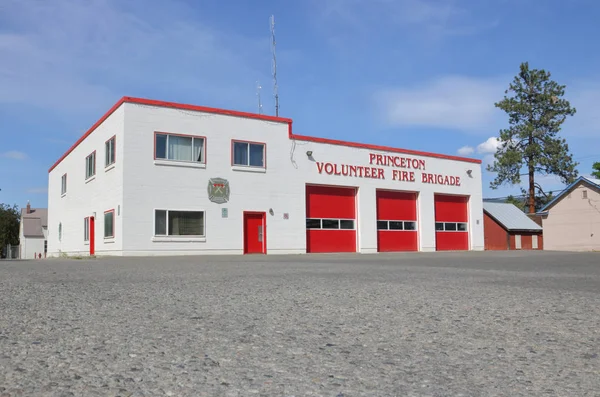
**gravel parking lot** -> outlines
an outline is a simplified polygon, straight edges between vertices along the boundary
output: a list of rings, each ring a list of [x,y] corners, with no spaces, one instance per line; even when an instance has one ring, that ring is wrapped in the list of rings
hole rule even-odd
[[[600,396],[600,253],[504,252],[469,253],[157,258],[131,258],[0,262],[0,396],[345,396]]]

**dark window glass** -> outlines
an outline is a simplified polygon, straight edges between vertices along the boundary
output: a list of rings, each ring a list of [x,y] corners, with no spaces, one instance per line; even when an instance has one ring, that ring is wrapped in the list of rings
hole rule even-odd
[[[448,231],[456,231],[457,229],[457,224],[455,223],[445,223],[445,230]]]
[[[234,165],[240,165],[245,166],[249,165],[248,156],[248,143],[240,142],[234,142]]]
[[[327,219],[323,219],[322,222],[322,228],[325,229],[339,229],[339,220]]]
[[[467,231],[467,224],[465,223],[458,223],[457,226],[457,230],[460,231]]]
[[[156,152],[155,157],[158,159],[166,159],[167,157],[167,136],[165,135],[157,134],[156,137],[155,147]]]
[[[167,233],[167,226],[166,215],[167,211],[163,210],[156,210],[155,213],[155,235],[166,235]]]
[[[408,222],[404,222],[404,230],[416,230],[416,222],[410,221],[406,221]]]
[[[114,211],[111,211],[104,214],[104,236],[105,238],[114,237]]]
[[[386,221],[377,221],[377,229],[380,230],[388,230],[388,222]]]
[[[435,230],[438,231],[443,231],[444,229],[444,223],[438,222],[436,222],[435,226]]]
[[[321,227],[321,223],[320,219],[307,219],[306,222],[306,228],[309,229],[320,229]]]
[[[176,236],[183,236],[187,235],[202,236],[204,235],[204,212],[178,211],[168,211],[168,223],[169,235]]]
[[[389,229],[392,230],[403,230],[403,222],[401,221],[389,221]]]
[[[263,167],[264,167],[264,152],[265,146],[262,144],[250,144],[249,147],[250,155],[249,153],[250,159],[250,166]]]
[[[354,229],[354,220],[340,220],[340,229],[344,229],[349,230]]]

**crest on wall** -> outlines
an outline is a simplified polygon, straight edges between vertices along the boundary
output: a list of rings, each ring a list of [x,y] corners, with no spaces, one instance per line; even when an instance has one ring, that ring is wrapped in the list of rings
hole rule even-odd
[[[222,204],[229,201],[230,192],[230,188],[229,183],[226,179],[220,178],[213,178],[208,180],[208,194],[209,200],[218,204]]]

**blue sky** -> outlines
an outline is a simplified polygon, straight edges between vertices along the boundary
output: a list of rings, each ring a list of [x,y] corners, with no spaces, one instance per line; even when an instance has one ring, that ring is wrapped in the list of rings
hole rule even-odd
[[[342,0],[262,1],[52,0],[0,0],[0,202],[24,206],[29,199],[33,206],[47,206],[47,169],[103,114],[122,96],[134,96],[257,112],[256,84],[260,81],[264,114],[275,114],[272,92],[269,17],[275,15],[276,27],[280,116],[293,118],[295,133],[451,154],[463,154],[489,161],[499,129],[507,125],[507,117],[492,104],[500,99],[523,61],[552,72],[552,78],[567,86],[566,95],[578,112],[563,125],[562,136],[567,139],[581,174],[589,174],[593,161],[600,161],[600,54],[595,39],[600,36],[600,4],[591,0]],[[488,183],[494,176],[485,172],[484,197],[497,197],[518,191],[518,186],[491,190]],[[551,176],[538,179],[547,190],[560,189],[561,183]]]

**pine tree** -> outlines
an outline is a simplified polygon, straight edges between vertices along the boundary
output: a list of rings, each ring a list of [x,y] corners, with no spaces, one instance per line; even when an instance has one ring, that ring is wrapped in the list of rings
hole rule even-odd
[[[573,116],[577,110],[571,107],[569,101],[563,99],[565,85],[560,85],[550,79],[551,75],[544,70],[530,69],[526,61],[520,65],[520,71],[506,91],[504,99],[494,105],[507,113],[509,117],[509,128],[500,130],[499,144],[494,163],[487,167],[488,171],[498,173],[490,185],[494,190],[503,184],[520,184],[522,175],[528,175],[528,188],[525,192],[530,213],[536,212],[536,202],[543,202],[546,195],[541,186],[534,181],[537,174],[548,175],[558,175],[563,183],[571,183],[578,175],[576,167],[579,163],[574,162],[566,141],[557,136],[567,116]]]

